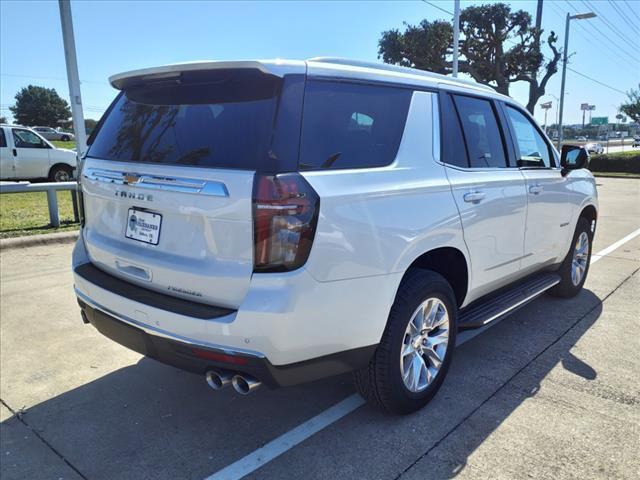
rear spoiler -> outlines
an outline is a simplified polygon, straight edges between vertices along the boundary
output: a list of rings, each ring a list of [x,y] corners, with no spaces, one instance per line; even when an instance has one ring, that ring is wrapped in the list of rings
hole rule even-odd
[[[277,60],[241,61],[201,61],[176,64],[130,71],[114,75],[109,78],[109,82],[114,88],[121,90],[135,84],[145,83],[150,81],[177,78],[184,72],[205,71],[227,69],[250,69],[257,70],[263,73],[281,77],[288,73],[296,73],[305,74],[307,64],[303,61]]]

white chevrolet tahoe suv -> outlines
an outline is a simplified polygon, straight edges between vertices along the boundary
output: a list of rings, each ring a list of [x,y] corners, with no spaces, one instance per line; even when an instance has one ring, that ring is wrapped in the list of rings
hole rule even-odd
[[[566,146],[560,156],[530,115],[511,99],[487,87],[413,69],[324,58],[303,61],[196,62],[135,71],[113,76],[110,83],[121,91],[94,131],[82,168],[83,226],[73,256],[75,289],[84,320],[115,341],[152,358],[204,376],[214,390],[231,385],[242,394],[261,386],[286,386],[353,371],[358,392],[386,411],[408,413],[425,405],[442,384],[457,345],[544,292],[565,298],[579,293],[587,276],[597,215],[597,194],[584,149]]]

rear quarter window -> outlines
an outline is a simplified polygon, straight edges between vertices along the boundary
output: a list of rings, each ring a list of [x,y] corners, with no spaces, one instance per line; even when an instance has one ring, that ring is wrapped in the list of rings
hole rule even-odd
[[[305,91],[300,150],[299,168],[303,170],[324,169],[367,168],[389,165],[395,159],[403,133],[412,94],[412,90],[386,86],[317,80],[308,80]]]

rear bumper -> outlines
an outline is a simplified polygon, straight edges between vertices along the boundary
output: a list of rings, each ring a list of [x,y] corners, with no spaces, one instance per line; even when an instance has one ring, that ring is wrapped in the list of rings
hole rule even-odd
[[[382,335],[399,278],[390,275],[332,282],[319,282],[303,269],[289,273],[253,275],[249,291],[238,309],[211,313],[216,307],[187,305],[173,297],[137,287],[115,277],[105,278],[102,271],[96,272],[89,262],[81,235],[73,254],[74,281],[76,294],[87,317],[101,332],[115,341],[158,360],[198,374],[212,368],[231,370],[250,374],[271,386],[293,385],[347,372],[365,366],[369,361]],[[241,364],[210,361],[194,355],[194,348],[247,359]],[[129,328],[106,327],[121,324]],[[168,298],[158,299],[158,295]]]
[[[87,304],[79,294],[78,300],[84,319],[93,325],[101,334],[126,347],[148,357],[169,365],[198,374],[204,374],[210,370],[239,372],[253,376],[271,388],[295,385],[351,371],[366,365],[375,351],[375,345],[338,353],[288,365],[275,366],[265,357],[259,354],[233,351],[223,347],[218,348],[179,341],[156,334],[151,333],[146,329],[140,328],[106,313],[95,305]],[[231,357],[233,361],[221,361],[204,357]]]

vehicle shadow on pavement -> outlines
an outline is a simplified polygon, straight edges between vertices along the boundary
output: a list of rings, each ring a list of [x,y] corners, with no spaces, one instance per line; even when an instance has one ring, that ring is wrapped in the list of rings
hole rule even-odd
[[[412,415],[400,418],[385,416],[371,409],[363,409],[344,421],[337,442],[326,455],[331,456],[352,444],[367,438],[367,447],[350,455],[341,472],[344,478],[370,478],[433,479],[454,478],[466,468],[469,457],[525,402],[539,394],[541,384],[559,364],[572,372],[572,383],[589,382],[598,375],[592,367],[577,359],[571,349],[598,319],[602,311],[602,301],[591,291],[583,290],[577,297],[568,300],[542,296],[497,325],[458,348],[443,387],[426,407]],[[548,462],[537,449],[529,448],[540,443],[535,428],[522,434],[531,436],[525,445],[497,445],[503,461],[509,451],[520,456],[526,449],[526,455],[538,462]],[[309,472],[319,471],[328,478],[326,470],[308,451],[298,448],[295,457],[309,459],[306,465]],[[541,412],[530,420],[532,426],[547,421]],[[478,478],[492,477],[492,468],[488,465],[489,471],[475,472]],[[516,478],[524,474],[514,470],[513,475],[501,472],[508,477]],[[258,472],[268,477],[272,471],[267,467],[266,471]],[[293,454],[286,461],[295,462]]]
[[[87,478],[203,478],[237,460],[353,393],[350,374],[305,385],[275,390],[262,388],[247,397],[236,394],[231,387],[216,393],[206,385],[204,378],[143,358],[137,364],[123,368],[28,409],[22,419]],[[260,478],[274,478],[283,474],[277,470],[279,461],[294,462],[302,457],[307,478],[330,477],[334,468],[340,478],[396,478],[399,472],[420,471],[416,478],[451,478],[465,468],[466,460],[521,403],[537,393],[540,383],[556,365],[561,364],[584,382],[596,378],[597,371],[571,354],[571,348],[599,317],[602,308],[600,298],[585,289],[574,299],[564,300],[542,297],[493,328],[458,349],[448,377],[439,393],[427,407],[413,415],[402,417],[386,415],[366,406],[298,446],[257,473]],[[497,407],[483,413],[479,420],[467,421],[475,412],[486,408],[486,401],[508,391]],[[395,438],[412,447],[399,450],[388,446],[397,444]],[[462,438],[454,433],[461,429],[469,430]],[[429,468],[417,469],[422,462],[429,462]],[[2,469],[9,479],[12,470]],[[367,449],[359,447],[366,438]]]
[[[565,363],[579,372],[571,382],[592,382],[584,378],[598,375],[592,367],[578,364],[571,349],[598,319],[602,310],[601,300],[591,291],[585,290],[570,300],[543,296],[518,311],[489,330],[457,348],[449,373],[440,391],[425,408],[411,415],[400,417],[385,414],[366,406],[296,447],[251,475],[250,479],[281,478],[288,472],[304,472],[304,478],[442,479],[455,477],[466,468],[469,457],[528,400],[539,394],[541,384],[553,369]],[[537,449],[528,450],[540,443],[533,428],[525,445],[509,446],[512,453],[521,456],[522,452],[541,463],[547,462]],[[532,426],[547,421],[540,412],[531,420]],[[492,478],[491,469],[469,478]],[[522,477],[523,473],[517,471],[512,474],[503,472],[503,478]],[[501,444],[495,453],[506,454]]]
[[[454,478],[463,471],[470,456],[525,402],[539,395],[542,382],[550,376],[551,371],[559,366],[574,377],[567,383],[562,383],[561,389],[597,379],[597,371],[590,365],[576,356],[571,350],[600,317],[602,310],[602,304],[599,298],[590,291],[584,289],[576,299],[566,300],[544,296],[513,317],[513,323],[508,319],[485,339],[478,337],[467,347],[463,346],[460,350],[452,376],[448,379],[449,387],[458,390],[462,385],[452,385],[463,370],[465,376],[473,372],[479,377],[491,378],[499,382],[492,383],[493,392],[485,398],[460,422],[422,456],[421,462],[430,464],[434,460],[438,466],[427,475],[425,469],[415,469],[421,473],[420,478]],[[527,418],[527,425],[534,427],[523,433],[532,437],[527,439],[529,446],[538,445],[541,440],[535,438],[540,429],[533,426],[541,421],[549,423],[546,428],[562,428],[551,417],[544,418],[544,413],[539,412],[531,418]],[[541,462],[547,463],[550,456],[545,459],[542,448],[538,451],[532,449],[526,453],[534,463]],[[496,364],[501,358],[510,362],[496,369]],[[490,372],[492,367],[499,371],[504,369],[504,375]],[[493,350],[497,353],[493,356],[489,350]],[[479,359],[482,364],[478,369]]]

